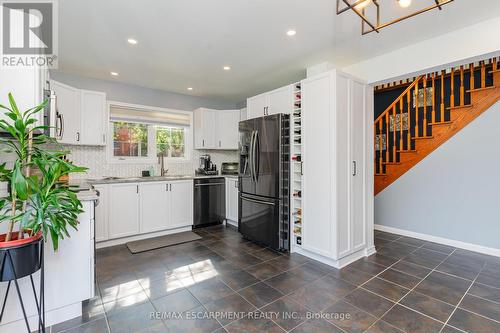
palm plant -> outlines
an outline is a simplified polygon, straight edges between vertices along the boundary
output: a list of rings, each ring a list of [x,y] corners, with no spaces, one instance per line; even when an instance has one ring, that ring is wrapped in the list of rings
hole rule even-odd
[[[78,199],[74,188],[58,180],[62,177],[76,172],[84,172],[86,168],[76,166],[64,159],[68,152],[60,149],[50,148],[56,141],[43,134],[34,134],[43,131],[48,128],[44,126],[36,126],[36,114],[42,111],[45,107],[47,102],[23,112],[19,110],[13,97],[9,94],[9,107],[1,105],[7,120],[0,120],[0,129],[10,134],[10,138],[0,138],[0,152],[14,154],[16,157],[11,168],[7,167],[7,163],[0,164],[0,181],[7,181],[9,185],[9,196],[5,198],[0,198],[0,223],[8,223],[8,230],[5,236],[5,242],[10,241],[14,238],[21,239],[26,236],[32,237],[41,233],[47,242],[50,235],[54,251],[58,250],[59,240],[69,236],[68,227],[77,229],[77,217],[82,211],[82,204]]]

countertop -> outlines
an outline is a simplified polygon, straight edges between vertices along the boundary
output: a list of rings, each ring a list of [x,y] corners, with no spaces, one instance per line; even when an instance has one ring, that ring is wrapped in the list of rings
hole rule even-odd
[[[216,178],[238,178],[238,175],[170,175],[166,176],[138,177],[122,177],[112,178],[94,179],[90,179],[83,181],[92,185],[104,184],[127,183],[151,182],[164,181],[189,180],[199,179]]]

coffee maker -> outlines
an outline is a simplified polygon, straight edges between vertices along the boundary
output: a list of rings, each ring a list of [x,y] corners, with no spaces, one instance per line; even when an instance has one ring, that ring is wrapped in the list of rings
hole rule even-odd
[[[196,172],[196,174],[203,175],[217,175],[218,173],[216,165],[212,163],[211,158],[209,154],[205,154],[205,155],[200,156],[199,163],[199,167]]]

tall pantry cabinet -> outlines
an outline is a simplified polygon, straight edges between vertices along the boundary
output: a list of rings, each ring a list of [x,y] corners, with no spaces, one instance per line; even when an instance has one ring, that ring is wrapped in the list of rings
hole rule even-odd
[[[341,72],[334,70],[305,79],[301,82],[302,112],[301,120],[302,138],[302,238],[301,244],[294,244],[294,250],[337,267],[341,267],[368,254],[372,243],[368,239],[371,233],[368,229],[373,227],[372,215],[369,211],[372,207],[370,194],[368,193],[373,186],[373,177],[369,176],[368,167],[367,150],[373,148],[369,144],[367,136],[372,136],[368,122],[373,116],[372,89],[364,83]]]

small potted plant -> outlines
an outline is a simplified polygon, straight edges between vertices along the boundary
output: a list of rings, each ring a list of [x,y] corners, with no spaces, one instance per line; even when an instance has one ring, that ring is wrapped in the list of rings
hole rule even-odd
[[[77,196],[74,189],[65,182],[60,181],[61,177],[77,172],[84,172],[87,168],[77,167],[63,158],[68,152],[53,147],[56,141],[42,134],[47,127],[36,125],[36,115],[44,109],[46,102],[38,106],[23,112],[19,110],[11,94],[9,94],[9,107],[0,105],[0,109],[4,110],[5,119],[0,121],[0,130],[8,133],[9,137],[0,137],[0,151],[1,155],[12,154],[16,157],[7,167],[7,163],[0,164],[0,180],[9,183],[9,197],[0,198],[0,223],[8,223],[7,232],[0,235],[0,282],[9,281],[32,274],[40,268],[40,247],[50,238],[54,251],[58,250],[59,241],[69,236],[68,228],[77,229],[77,217],[82,211],[82,205]]]

